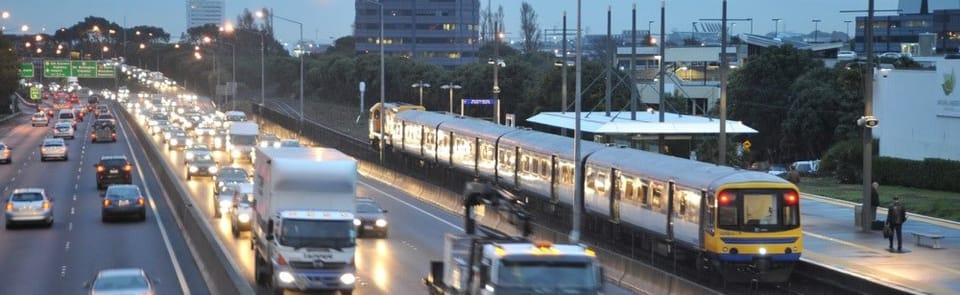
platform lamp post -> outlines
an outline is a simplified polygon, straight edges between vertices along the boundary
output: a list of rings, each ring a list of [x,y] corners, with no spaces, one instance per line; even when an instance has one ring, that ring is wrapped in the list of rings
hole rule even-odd
[[[779,34],[779,23],[783,20],[780,18],[772,18],[774,19],[770,19],[774,22],[775,26],[775,31],[774,38],[777,38]]]
[[[453,98],[454,90],[457,90],[462,89],[462,86],[455,84],[452,83],[454,82],[450,82],[450,83],[440,86],[440,88],[445,90],[449,90],[449,112],[453,114]]]
[[[425,105],[423,103],[423,88],[429,88],[432,86],[428,83],[424,83],[421,79],[418,83],[415,83],[410,86],[413,88],[419,88],[419,105],[421,106]]]
[[[815,27],[814,32],[814,36],[813,43],[817,43],[818,41],[818,26],[821,21],[820,19],[812,19],[814,20],[810,20],[814,23]]]

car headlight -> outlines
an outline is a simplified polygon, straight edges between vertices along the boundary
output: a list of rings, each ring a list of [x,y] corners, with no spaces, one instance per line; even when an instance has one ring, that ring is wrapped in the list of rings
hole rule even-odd
[[[233,150],[231,153],[232,156],[235,157],[240,157],[241,154],[240,151],[236,150]]]
[[[193,140],[191,139],[187,139],[185,144],[187,145],[191,145],[193,144]]]
[[[356,279],[355,275],[351,273],[346,273],[340,276],[340,280],[343,284],[347,285],[351,285],[355,283]],[[283,273],[282,271],[281,274]]]
[[[274,142],[273,146],[274,148],[278,148],[281,147],[281,143],[279,142]]]
[[[289,284],[293,282],[294,282],[295,278],[294,277],[290,272],[286,271],[282,271],[278,273],[278,278],[282,283]],[[343,281],[343,277],[341,275],[341,281]]]
[[[164,138],[166,139],[170,139],[171,135],[168,133],[169,134],[164,134]]]
[[[381,218],[382,219],[378,219],[375,221],[375,225],[378,227],[383,227],[387,226],[387,222],[386,220]]]
[[[222,200],[219,202],[219,206],[222,208],[228,208],[232,206],[232,201],[230,200]]]
[[[188,160],[188,161],[193,159],[194,158],[194,154],[191,152],[187,152],[185,155],[186,160]]]
[[[171,145],[176,145],[178,144],[178,140],[176,139],[171,139],[170,141]]]
[[[198,171],[198,167],[193,165],[192,165],[188,168],[189,172],[194,173]]]
[[[218,169],[218,167],[216,166],[212,166],[208,168],[208,172],[211,173],[217,173]]]
[[[260,145],[260,147],[264,147],[264,148],[268,146],[268,143],[266,142],[261,142]]]
[[[239,223],[245,223],[249,222],[251,217],[250,216],[248,213],[242,213],[237,216]]]
[[[354,218],[353,223],[356,226],[360,226],[361,224],[361,220],[359,219],[355,219]]]

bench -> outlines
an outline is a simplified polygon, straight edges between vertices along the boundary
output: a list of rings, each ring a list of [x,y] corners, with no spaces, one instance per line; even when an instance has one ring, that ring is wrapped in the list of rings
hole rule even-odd
[[[941,249],[940,241],[945,237],[943,235],[926,233],[916,232],[912,232],[912,234],[916,239],[916,246],[926,246],[935,249]]]

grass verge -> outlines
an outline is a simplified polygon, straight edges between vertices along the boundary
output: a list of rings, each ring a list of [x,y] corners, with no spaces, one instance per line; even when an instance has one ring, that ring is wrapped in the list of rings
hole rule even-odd
[[[894,196],[899,196],[909,212],[955,221],[960,221],[960,205],[956,205],[960,198],[960,193],[921,189],[899,186],[885,185],[881,184],[879,189],[881,206],[885,207],[890,205]],[[807,193],[860,203],[862,199],[862,184],[839,184],[835,179],[828,177],[804,177],[799,185],[801,191]]]

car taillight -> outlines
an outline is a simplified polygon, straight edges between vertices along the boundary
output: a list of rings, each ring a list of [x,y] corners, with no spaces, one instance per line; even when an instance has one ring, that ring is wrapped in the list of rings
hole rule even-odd
[[[137,205],[139,206],[143,206],[145,201],[143,197],[138,197],[137,201]]]
[[[102,165],[98,165],[96,168],[97,172],[102,172],[104,171],[104,167]]]
[[[6,211],[13,211],[13,203],[8,202],[6,205]]]
[[[129,172],[130,171],[132,170],[132,166],[130,164],[126,164],[128,165],[125,165],[124,170]]]
[[[50,202],[48,201],[43,201],[42,205],[42,209],[50,209]]]
[[[91,137],[92,139],[96,139],[96,135],[95,132],[93,133],[91,133]]]
[[[104,199],[102,204],[103,204],[104,207],[107,207],[111,205],[111,201],[108,199]]]

